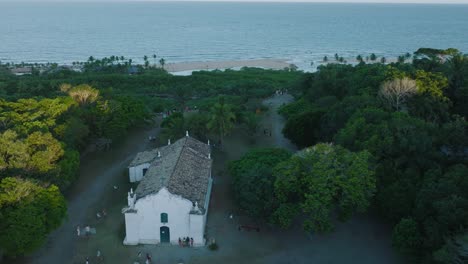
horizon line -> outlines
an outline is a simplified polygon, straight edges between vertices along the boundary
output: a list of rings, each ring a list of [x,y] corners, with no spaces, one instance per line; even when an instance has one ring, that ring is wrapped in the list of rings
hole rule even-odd
[[[423,5],[467,5],[468,1],[464,2],[445,1],[437,0],[433,2],[424,2],[416,0],[405,1],[401,0],[394,1],[390,0],[379,1],[367,0],[354,0],[350,1],[336,0],[327,1],[321,0],[252,0],[254,1],[248,0],[66,0],[44,0],[46,1],[38,0],[6,0],[4,1],[0,0],[0,3],[135,3],[162,2],[166,3],[177,2],[179,3],[188,2],[194,3],[199,2],[222,3],[299,3],[322,4],[399,4],[406,5],[404,4]]]

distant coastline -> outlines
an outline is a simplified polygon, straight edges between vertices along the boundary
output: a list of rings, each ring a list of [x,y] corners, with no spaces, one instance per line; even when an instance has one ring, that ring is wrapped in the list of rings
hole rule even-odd
[[[218,69],[222,70],[227,69],[238,69],[244,67],[257,67],[261,68],[278,70],[286,68],[297,68],[294,64],[288,63],[287,59],[255,59],[251,60],[235,60],[213,61],[204,61],[184,62],[168,63],[165,67],[166,70],[171,73],[182,73],[186,72],[189,73],[193,71],[206,70],[214,70]]]

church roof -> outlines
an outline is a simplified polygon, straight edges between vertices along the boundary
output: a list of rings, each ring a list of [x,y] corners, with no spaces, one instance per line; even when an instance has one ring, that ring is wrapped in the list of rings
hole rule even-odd
[[[209,180],[211,173],[212,160],[209,158],[210,150],[210,146],[191,137],[187,136],[178,140],[172,144],[160,147],[151,151],[142,152],[138,154],[134,161],[140,156],[140,161],[152,159],[150,166],[136,189],[136,193],[137,199],[159,192],[161,188],[166,187],[170,193],[181,196],[193,202],[197,202],[202,208],[205,203],[205,199],[208,189]],[[131,162],[137,166],[138,162]],[[160,157],[158,157],[158,152],[160,152]]]

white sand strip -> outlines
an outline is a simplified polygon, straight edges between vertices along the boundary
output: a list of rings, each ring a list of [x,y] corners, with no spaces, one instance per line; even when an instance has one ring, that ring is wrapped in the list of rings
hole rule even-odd
[[[225,69],[247,67],[257,67],[269,69],[282,69],[293,66],[293,65],[282,59],[257,59],[253,60],[249,60],[227,61],[205,61],[173,63],[169,63],[165,65],[165,69],[169,72],[179,72],[199,70],[204,70]]]

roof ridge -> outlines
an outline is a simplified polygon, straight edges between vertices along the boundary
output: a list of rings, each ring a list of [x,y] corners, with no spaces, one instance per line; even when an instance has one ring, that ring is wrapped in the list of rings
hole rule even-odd
[[[179,163],[181,155],[183,150],[186,146],[187,141],[187,137],[184,138],[185,141],[184,141],[181,149],[179,153],[178,154],[177,160],[172,169],[172,173],[171,171],[170,176],[167,183],[167,185],[172,178],[173,178],[173,175]]]

